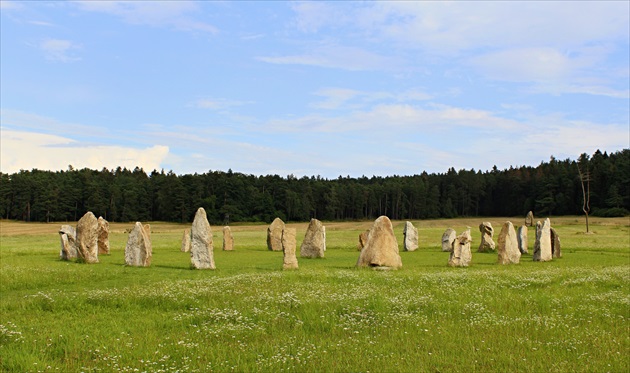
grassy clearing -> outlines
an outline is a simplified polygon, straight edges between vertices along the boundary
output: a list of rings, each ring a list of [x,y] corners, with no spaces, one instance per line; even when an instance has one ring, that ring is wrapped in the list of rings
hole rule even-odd
[[[190,271],[188,255],[179,251],[184,225],[152,222],[153,264],[151,268],[131,268],[123,266],[128,224],[110,224],[112,255],[100,257],[101,264],[85,265],[58,261],[60,224],[29,224],[0,221],[0,368],[6,372],[71,371],[109,371],[194,372],[217,371],[436,372],[541,371],[628,372],[630,364],[630,219],[592,219],[591,227],[595,234],[585,236],[582,217],[551,219],[561,238],[564,257],[547,263],[534,263],[529,254],[522,257],[520,265],[498,266],[496,254],[474,254],[472,268],[447,268],[448,253],[441,252],[440,237],[448,226],[460,231],[471,225],[474,247],[479,244],[478,219],[414,221],[420,233],[420,250],[402,253],[403,270],[383,272],[355,268],[358,234],[371,226],[371,222],[327,223],[327,250],[325,259],[299,259],[300,270],[282,272],[282,253],[266,251],[266,225],[233,225],[236,252],[222,252],[220,227],[214,227],[216,271]],[[296,224],[299,245],[308,224]],[[403,222],[393,222],[401,247]],[[505,218],[489,219],[498,231]],[[530,227],[530,254],[535,234]]]

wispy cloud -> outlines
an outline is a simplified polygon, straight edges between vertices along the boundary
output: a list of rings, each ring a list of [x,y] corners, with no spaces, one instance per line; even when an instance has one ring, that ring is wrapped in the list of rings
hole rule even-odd
[[[324,98],[322,101],[314,102],[309,106],[319,109],[331,109],[346,108],[357,109],[376,102],[385,102],[389,101],[398,102],[404,102],[423,101],[431,99],[433,96],[419,89],[411,89],[403,92],[395,93],[380,91],[363,91],[351,89],[334,87],[320,89],[313,94]]]
[[[68,40],[58,39],[44,39],[38,46],[43,52],[47,60],[57,62],[65,62],[63,63],[80,61],[82,59],[74,54],[75,51],[81,48],[81,45]]]
[[[190,106],[201,109],[220,110],[244,105],[253,103],[250,101],[241,101],[224,99],[202,98],[204,99],[199,99],[191,103]]]

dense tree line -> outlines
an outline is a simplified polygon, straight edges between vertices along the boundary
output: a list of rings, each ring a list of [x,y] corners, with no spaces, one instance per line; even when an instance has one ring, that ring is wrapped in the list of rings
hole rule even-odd
[[[149,174],[139,168],[129,170],[125,168],[94,170],[89,169],[58,171],[25,170],[12,174],[0,173],[0,214],[2,218],[29,221],[75,221],[88,211],[114,222],[143,221],[190,222],[198,207],[204,207],[212,224],[240,221],[269,222],[277,216],[286,221],[306,221],[312,218],[327,220],[373,219],[381,215],[396,219],[448,218],[462,216],[523,216],[530,210],[541,216],[582,214],[582,187],[577,165],[589,179],[591,211],[593,215],[625,216],[630,208],[630,148],[609,155],[598,151],[591,156],[583,154],[576,160],[558,160],[553,157],[536,167],[525,166],[503,170],[493,169],[487,172],[449,169],[446,173],[402,176],[324,179],[320,177],[282,177],[277,175],[257,176],[228,171],[211,171],[201,174],[176,175],[172,172],[154,171]]]

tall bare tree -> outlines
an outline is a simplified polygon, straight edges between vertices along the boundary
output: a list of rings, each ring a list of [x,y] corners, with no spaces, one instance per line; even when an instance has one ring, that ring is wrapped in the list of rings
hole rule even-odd
[[[578,170],[582,188],[583,194],[583,204],[582,209],[585,214],[586,222],[586,233],[589,233],[589,224],[588,219],[590,208],[590,174],[588,165],[588,161],[589,157],[584,152],[580,157],[577,163]],[[582,168],[585,167],[585,172],[582,172]],[[583,167],[580,167],[580,163],[583,163]]]

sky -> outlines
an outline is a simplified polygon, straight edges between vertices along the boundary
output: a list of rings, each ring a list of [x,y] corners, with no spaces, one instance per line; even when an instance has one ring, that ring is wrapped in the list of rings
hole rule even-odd
[[[5,174],[28,170],[100,169],[121,167],[171,171],[179,175],[220,170],[257,175],[344,177],[407,175],[446,172],[449,168],[482,170],[537,165],[550,159],[577,159],[581,153],[614,152],[630,147],[630,1],[454,1],[351,2],[215,1],[0,1],[0,170]]]

